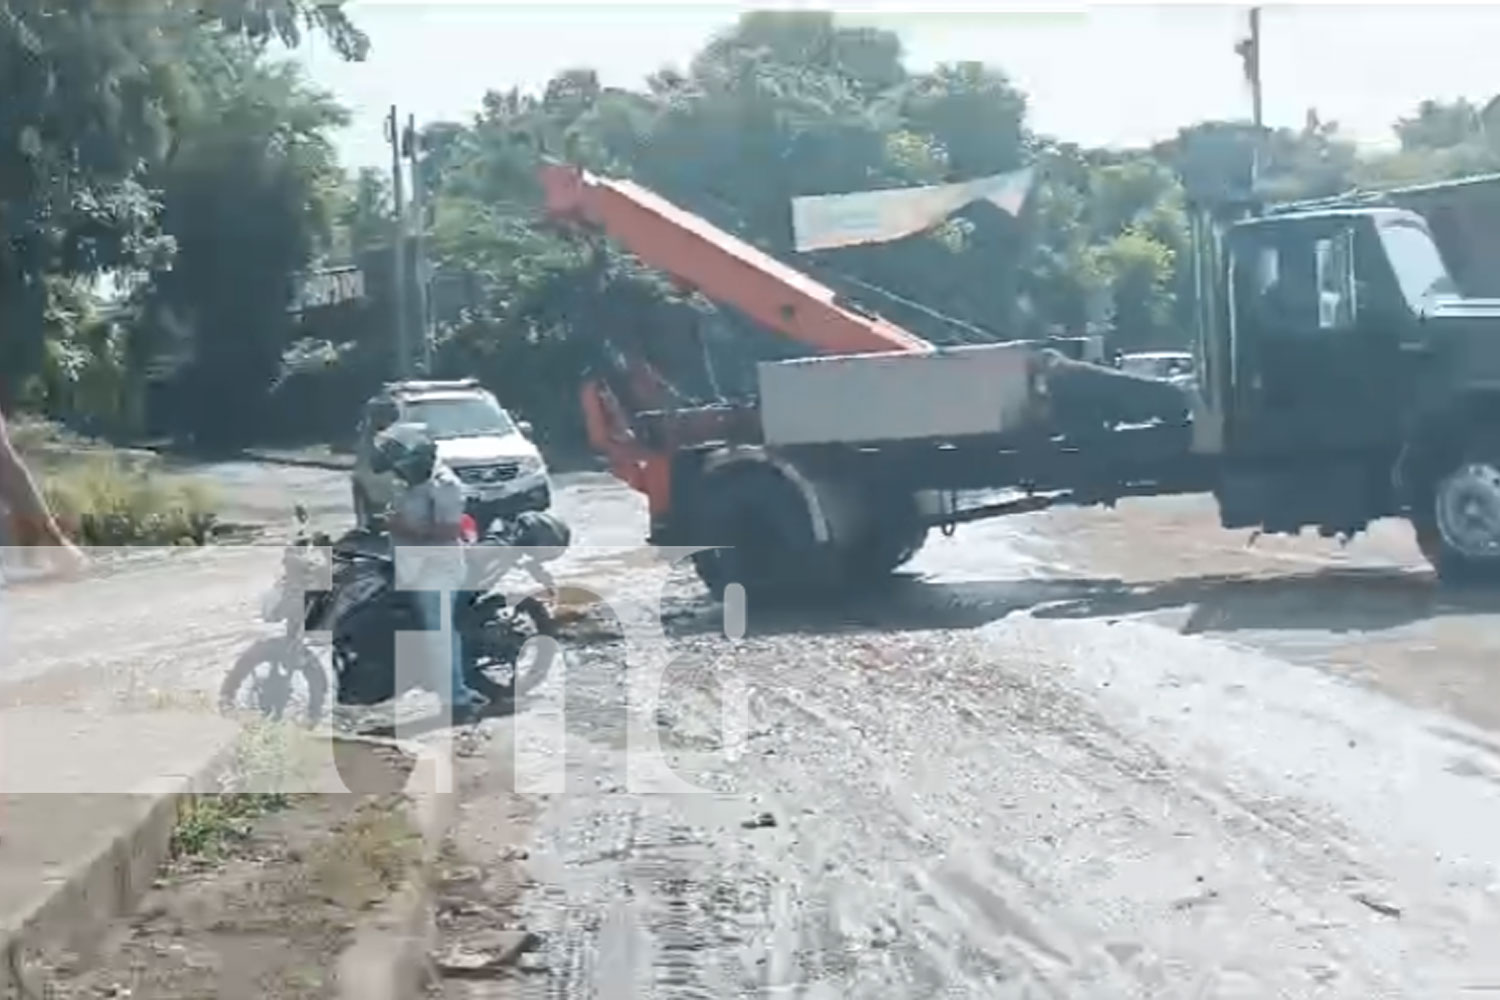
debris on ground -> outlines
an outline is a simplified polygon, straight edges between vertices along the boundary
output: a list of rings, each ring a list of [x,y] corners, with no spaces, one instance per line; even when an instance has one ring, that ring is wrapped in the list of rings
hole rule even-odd
[[[471,936],[464,944],[452,946],[436,960],[437,969],[445,978],[483,978],[493,976],[518,963],[525,954],[536,949],[541,941],[533,934],[524,930],[495,930],[487,934]]]
[[[113,926],[95,959],[54,955],[46,975],[48,1000],[81,1000],[102,997],[215,997],[224,1000],[327,1000],[339,996],[335,973],[339,957],[352,940],[357,921],[403,883],[419,856],[419,835],[410,827],[404,796],[343,794],[242,795],[207,796],[185,811],[174,841],[175,852],[134,914]],[[370,768],[409,769],[409,762],[369,753]]]
[[[1399,919],[1403,915],[1400,907],[1366,892],[1358,892],[1353,895],[1354,900],[1360,903],[1378,914],[1395,919]]]

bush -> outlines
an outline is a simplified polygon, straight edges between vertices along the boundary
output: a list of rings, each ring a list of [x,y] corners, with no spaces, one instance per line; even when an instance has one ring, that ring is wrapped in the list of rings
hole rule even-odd
[[[203,545],[209,540],[216,522],[214,496],[201,481],[161,473],[146,467],[130,466],[113,454],[91,455],[42,473],[42,488],[61,525],[75,541],[92,546],[139,545]]]
[[[49,451],[64,450],[81,450],[100,446],[97,442],[92,441],[54,421],[47,420],[28,415],[22,414],[9,419],[7,427],[13,445],[29,458]]]

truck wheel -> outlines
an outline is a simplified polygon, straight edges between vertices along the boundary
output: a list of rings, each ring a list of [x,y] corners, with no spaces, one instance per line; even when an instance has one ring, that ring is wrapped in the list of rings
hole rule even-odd
[[[1429,477],[1418,497],[1411,517],[1420,549],[1444,582],[1462,584],[1500,584],[1500,447],[1487,445],[1468,448],[1456,462],[1446,463],[1440,473]]]
[[[875,582],[885,577],[914,557],[925,544],[930,529],[920,522],[914,505],[906,504],[891,511],[882,523],[865,543],[844,553],[848,576],[851,581]]]
[[[692,556],[695,570],[715,601],[722,599],[725,588],[736,582],[758,598],[772,601],[806,593],[810,586],[831,582],[814,568],[821,561],[804,501],[793,485],[772,469],[757,466],[723,470],[708,480],[700,494],[696,536],[700,544],[721,546]]]

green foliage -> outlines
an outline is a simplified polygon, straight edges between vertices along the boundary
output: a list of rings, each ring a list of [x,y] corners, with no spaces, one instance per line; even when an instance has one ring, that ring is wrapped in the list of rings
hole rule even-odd
[[[178,864],[207,863],[221,861],[251,836],[256,821],[270,813],[282,811],[291,805],[290,799],[286,795],[266,793],[219,793],[186,798],[180,807],[169,845],[169,857]]]
[[[293,332],[287,308],[290,273],[303,267],[330,241],[343,179],[328,135],[348,117],[328,96],[309,88],[295,65],[267,63],[243,45],[215,40],[192,53],[189,65],[198,86],[192,104],[183,109],[175,152],[151,175],[162,191],[162,226],[179,248],[171,268],[155,275],[153,305],[177,318],[191,330],[190,362],[184,374],[192,390],[191,423],[199,440],[214,443],[241,440],[252,434]]]
[[[1174,251],[1150,233],[1131,226],[1109,241],[1097,254],[1098,264],[1110,286],[1114,303],[1113,325],[1122,334],[1117,339],[1122,347],[1141,347],[1170,337],[1170,325],[1173,317],[1174,297],[1171,287],[1175,260]]]
[[[361,58],[369,44],[335,3],[288,0],[171,0],[149,4],[78,0],[62,5],[46,0],[0,0],[0,197],[0,350],[0,402],[42,393],[44,405],[54,410],[72,403],[53,395],[77,375],[77,331],[57,326],[50,279],[164,270],[174,256],[174,240],[163,228],[159,170],[175,157],[185,121],[201,120],[206,52],[218,46],[259,54],[272,38],[294,45],[308,28],[323,32],[345,57]]]
[[[215,497],[200,481],[130,465],[117,456],[106,452],[62,464],[43,473],[42,489],[61,525],[77,542],[95,546],[146,545],[206,545],[215,526]]]
[[[351,182],[337,190],[336,195],[333,249],[338,256],[348,259],[357,254],[389,243],[393,221],[393,206],[389,181],[385,172],[366,167],[360,169]]]

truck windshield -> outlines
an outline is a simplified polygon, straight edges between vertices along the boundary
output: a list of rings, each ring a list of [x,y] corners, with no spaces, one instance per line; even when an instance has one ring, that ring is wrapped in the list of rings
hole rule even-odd
[[[1420,311],[1433,296],[1457,295],[1458,290],[1446,267],[1428,230],[1414,220],[1397,219],[1384,222],[1378,227],[1382,242],[1404,296],[1413,310]]]
[[[473,397],[458,398],[438,398],[415,400],[408,404],[408,419],[425,424],[432,438],[438,440],[468,437],[504,436],[515,432],[515,427],[504,410],[491,399]]]

